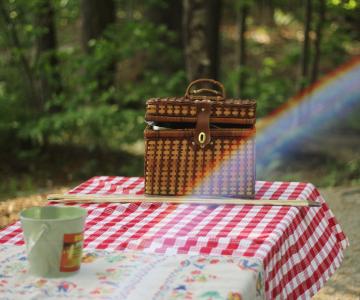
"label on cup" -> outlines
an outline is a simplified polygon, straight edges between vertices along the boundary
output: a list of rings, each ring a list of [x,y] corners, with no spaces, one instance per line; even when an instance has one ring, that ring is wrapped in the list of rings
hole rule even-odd
[[[62,254],[61,252],[60,272],[73,272],[79,270],[81,262],[83,238],[83,233],[75,233],[73,234],[64,234],[63,245]]]

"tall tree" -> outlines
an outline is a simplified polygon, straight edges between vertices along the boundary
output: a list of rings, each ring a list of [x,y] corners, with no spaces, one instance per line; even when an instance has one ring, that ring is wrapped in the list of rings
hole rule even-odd
[[[81,0],[82,28],[82,44],[86,52],[91,53],[93,48],[89,46],[89,41],[100,39],[109,25],[115,23],[116,17],[115,3],[114,0]],[[116,67],[114,59],[110,59],[107,65],[102,70],[98,70],[94,76],[98,84],[98,91],[100,92],[109,88],[114,83]],[[114,102],[112,99],[110,102]]]
[[[35,15],[35,24],[37,28],[39,28],[41,33],[37,36],[36,43],[36,53],[37,61],[40,61],[39,74],[39,86],[38,93],[43,106],[54,94],[61,92],[61,80],[58,68],[59,61],[56,53],[57,47],[57,41],[55,25],[55,15],[53,6],[51,0],[39,0]],[[59,108],[52,107],[53,110],[58,110]]]
[[[183,37],[185,53],[185,60],[187,77],[189,81],[201,77],[218,78],[219,74],[219,30],[221,15],[221,0],[213,0],[209,1],[203,0],[183,0]]]
[[[301,61],[301,70],[300,89],[302,89],[306,86],[308,79],[310,55],[310,34],[312,18],[312,0],[306,0],[305,9],[304,35],[304,36]]]
[[[316,26],[316,38],[314,44],[314,55],[312,68],[311,77],[311,83],[313,83],[317,80],[319,71],[319,67],[321,51],[321,46],[322,34],[323,26],[325,19],[325,15],[326,5],[325,0],[319,0],[318,3],[318,20]]]
[[[0,11],[4,24],[5,29],[5,33],[9,42],[10,47],[15,48],[17,51],[21,70],[22,69],[25,79],[29,88],[29,97],[31,101],[36,101],[36,106],[40,106],[40,103],[38,103],[38,99],[35,84],[34,76],[32,67],[28,58],[22,50],[23,46],[20,40],[16,24],[10,16],[7,8],[5,5],[4,1],[0,1]],[[33,107],[33,105],[30,106]]]
[[[274,26],[275,24],[274,20],[275,6],[273,0],[249,0],[251,1],[245,0],[241,0],[241,2],[249,5],[252,1],[254,5],[254,12],[253,14],[257,17],[253,18],[256,23],[257,24],[261,24],[267,26]]]
[[[218,79],[220,70],[219,71],[220,61],[220,31],[221,19],[222,5],[221,0],[209,0],[208,3],[208,18],[207,22],[208,27],[207,28],[208,43],[210,62],[211,60],[210,69],[210,73],[214,79]]]
[[[89,41],[93,39],[97,39],[101,37],[104,31],[109,25],[114,23],[116,18],[115,7],[114,0],[81,0],[82,27],[82,40],[83,46],[86,51],[90,51],[89,45]]]
[[[148,4],[146,11],[146,16],[148,20],[155,24],[159,26],[165,26],[167,30],[173,34],[171,39],[167,39],[166,43],[170,46],[181,50],[183,49],[182,36],[182,12],[183,8],[182,4],[182,0],[174,0],[170,1],[166,1],[162,2],[154,1]],[[167,65],[163,70],[171,73],[180,68],[183,68],[184,64],[184,54],[182,50],[181,52],[182,54],[181,59],[176,60],[176,62]]]
[[[174,0],[170,1],[166,1],[162,4],[155,2],[150,5],[147,10],[147,18],[156,24],[163,25],[169,30],[177,34],[176,39],[174,42],[174,46],[181,47],[182,45],[181,33],[182,31],[182,0]]]
[[[237,9],[237,23],[239,38],[239,42],[236,47],[237,51],[237,59],[239,70],[239,82],[237,90],[237,94],[240,98],[243,93],[243,89],[245,85],[245,76],[244,71],[246,64],[246,38],[245,34],[247,30],[247,19],[249,8],[247,4],[241,3]]]

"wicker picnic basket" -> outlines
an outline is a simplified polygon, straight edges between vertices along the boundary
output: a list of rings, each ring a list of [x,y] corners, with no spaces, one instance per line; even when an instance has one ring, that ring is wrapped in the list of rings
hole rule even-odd
[[[152,195],[195,195],[241,197],[252,198],[254,194],[255,178],[255,140],[256,100],[227,99],[223,85],[217,81],[209,79],[198,79],[189,84],[184,97],[162,98],[151,98],[146,103],[146,112],[145,119],[148,124],[144,132],[145,144],[145,194]],[[199,89],[194,89],[196,86],[203,86]]]

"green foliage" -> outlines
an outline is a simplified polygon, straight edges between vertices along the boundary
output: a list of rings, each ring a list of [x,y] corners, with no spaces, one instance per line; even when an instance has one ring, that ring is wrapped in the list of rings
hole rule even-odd
[[[8,0],[0,2],[1,13],[0,22],[0,151],[8,153],[21,162],[35,161],[45,147],[56,145],[73,149],[79,147],[93,153],[97,151],[117,151],[139,141],[143,134],[145,101],[151,97],[163,97],[183,94],[186,87],[185,67],[183,61],[184,52],[179,45],[180,32],[170,31],[163,23],[162,13],[172,4],[165,0],[138,1],[116,0],[117,10],[117,22],[107,28],[101,38],[88,41],[89,52],[81,48],[80,17],[80,0],[53,0],[58,45],[57,50],[39,54],[36,48],[36,40],[49,29],[41,26],[35,20],[44,0]],[[224,82],[229,96],[238,97],[239,78],[245,78],[244,89],[241,93],[244,98],[256,98],[258,102],[258,116],[264,116],[285,102],[298,90],[304,11],[304,6],[299,2],[274,1],[273,23],[261,24],[261,10],[270,7],[258,1],[248,1],[223,2],[226,14],[222,22],[222,48],[220,80]],[[347,60],[350,56],[359,53],[360,33],[357,26],[359,22],[359,4],[355,1],[327,0],[326,5],[326,15],[321,46],[320,73],[325,73]],[[237,67],[235,50],[237,41],[236,12],[243,4],[249,7],[248,27],[246,37],[247,63],[242,69]],[[341,169],[337,167],[324,180],[330,184],[336,184],[340,180],[336,170],[341,170],[350,179],[359,167],[358,160]],[[79,177],[99,170],[95,162],[89,160],[78,173]],[[141,169],[141,162],[138,158],[134,168],[119,167],[124,174],[133,174]],[[313,42],[319,2],[315,0],[311,37]],[[358,130],[360,124],[357,115],[349,120],[353,129]],[[51,94],[42,93],[41,84],[43,79],[51,88]],[[10,182],[8,187],[15,190],[18,186]]]
[[[240,75],[240,71],[244,73],[246,80],[244,90],[242,94],[244,98],[256,98],[258,104],[257,109],[257,115],[260,117],[264,116],[272,111],[272,110],[285,102],[291,94],[293,88],[292,83],[290,78],[280,78],[274,75],[278,68],[274,59],[270,57],[267,57],[263,59],[261,67],[256,70],[250,67],[242,70],[238,68],[234,71],[229,73],[226,82],[226,88],[232,96],[236,95],[236,90]]]
[[[359,167],[360,169],[360,158],[358,157],[345,162],[342,161],[340,162],[337,161],[329,163],[327,167],[328,173],[324,177],[319,180],[319,185],[324,186],[328,186],[351,185],[360,185]]]
[[[79,143],[93,147],[106,147],[117,148],[124,142],[131,143],[141,138],[144,125],[143,115],[144,117],[145,100],[151,97],[172,94],[183,85],[184,79],[183,72],[175,72],[171,74],[159,73],[158,65],[165,65],[178,54],[174,51],[167,54],[166,45],[161,41],[167,33],[163,28],[157,28],[151,24],[130,23],[109,29],[102,40],[91,41],[92,53],[87,56],[72,53],[69,55],[63,54],[64,64],[63,74],[70,80],[66,83],[67,89],[49,102],[50,106],[59,104],[63,105],[60,113],[44,115],[41,120],[34,123],[22,132],[42,143],[44,135],[53,142],[62,143],[70,142]],[[135,81],[126,79],[116,84],[112,82],[112,68],[115,61],[120,63],[126,60],[135,59],[139,56],[143,58],[142,65],[147,71],[139,74]],[[99,79],[98,74],[105,74],[108,70],[109,77],[103,76]],[[132,72],[128,68],[118,72]],[[152,66],[153,59],[157,61],[156,66]]]
[[[10,56],[0,61],[3,67],[0,76],[0,104],[1,112],[0,133],[12,131],[18,139],[30,140],[40,145],[47,143],[85,145],[90,148],[119,148],[122,144],[135,142],[143,136],[145,100],[151,97],[182,93],[185,86],[185,73],[178,68],[178,61],[181,61],[181,51],[168,46],[174,38],[174,34],[170,32],[163,26],[158,26],[145,20],[124,22],[108,28],[101,39],[89,41],[90,52],[86,54],[76,45],[59,49],[55,54],[60,62],[59,68],[62,90],[48,98],[41,108],[34,108],[35,99],[31,96],[30,87],[26,88],[25,83],[31,84],[26,77],[19,81],[14,80],[17,76],[22,76],[21,53],[28,54],[31,49],[26,45],[31,45],[36,37],[43,29],[18,19],[16,26],[18,33],[31,32],[32,35],[21,37],[22,47],[12,48]],[[35,80],[42,75],[51,80],[51,75],[54,71],[50,61],[52,53],[31,60],[31,73]],[[60,21],[68,27],[75,18],[71,11],[74,6],[74,1],[57,1],[56,5],[57,9],[61,8]],[[11,2],[16,6],[8,8],[10,12],[19,10],[23,2]],[[9,44],[9,39],[4,38],[1,48]],[[28,113],[18,107],[30,107]],[[121,77],[118,81],[114,74]]]

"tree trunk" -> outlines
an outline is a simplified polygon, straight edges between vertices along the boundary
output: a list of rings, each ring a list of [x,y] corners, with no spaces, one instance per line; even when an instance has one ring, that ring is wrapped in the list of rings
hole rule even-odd
[[[306,0],[305,11],[304,37],[302,53],[301,64],[301,72],[300,89],[302,89],[307,85],[308,77],[309,60],[310,56],[310,35],[312,16],[312,9],[311,0]]]
[[[213,0],[209,1],[203,0],[183,0],[183,29],[185,56],[185,60],[187,77],[189,81],[199,78],[218,78],[219,54],[219,30],[221,10],[220,11],[221,1],[219,0]]]
[[[257,24],[273,27],[275,24],[274,19],[275,7],[273,1],[274,0],[258,0],[254,1],[240,1],[241,3],[245,2],[248,6],[251,2],[251,4],[256,4],[254,5],[255,15],[254,21],[256,25]]]
[[[316,28],[316,38],[314,46],[314,59],[312,67],[311,78],[311,83],[313,83],[317,80],[319,71],[319,66],[321,51],[321,46],[322,32],[323,26],[325,19],[325,13],[326,7],[325,0],[319,0],[318,15],[318,20]]]
[[[92,40],[98,40],[103,36],[104,32],[108,26],[115,23],[116,17],[115,3],[114,0],[81,0],[82,28],[82,42],[84,50],[89,54],[92,52],[92,48],[89,42]],[[114,85],[116,69],[116,64],[115,59],[109,59],[108,64],[103,69],[99,70],[94,74],[94,78],[97,82],[98,86],[98,94]],[[116,100],[112,99],[108,101],[113,104]]]
[[[211,64],[210,65],[210,74],[213,79],[218,79],[220,72],[219,68],[220,64],[220,33],[221,17],[222,5],[221,0],[212,0],[208,2],[208,17],[207,26],[208,24],[207,30],[209,54]]]
[[[81,0],[82,27],[82,41],[83,47],[87,52],[91,51],[89,45],[89,41],[93,39],[97,39],[101,37],[103,33],[107,26],[114,23],[116,18],[115,5],[114,0]]]
[[[244,71],[245,73],[246,59],[246,39],[245,34],[247,30],[247,26],[246,22],[249,10],[249,7],[246,5],[242,5],[237,11],[237,19],[239,38],[239,42],[237,46],[237,58],[239,70],[239,82],[237,91],[237,95],[240,97],[243,96],[243,91],[245,84],[246,77]]]
[[[54,94],[58,94],[61,90],[61,80],[58,68],[59,63],[56,52],[57,48],[57,43],[54,14],[54,11],[51,0],[40,0],[36,11],[35,20],[36,27],[42,31],[42,34],[37,37],[36,42],[36,47],[37,57],[40,62],[39,78],[39,95],[43,106]],[[52,106],[51,110],[57,111],[61,108]]]
[[[37,90],[36,92],[35,82],[33,74],[33,70],[29,61],[27,57],[25,56],[24,51],[18,51],[19,59],[21,65],[20,68],[22,68],[25,77],[28,82],[29,90],[29,103],[29,108],[33,108],[34,105],[30,102],[34,101],[36,102],[36,106],[40,106],[39,100],[37,96]],[[10,17],[6,7],[5,8],[4,2],[0,0],[0,12],[7,30],[6,35],[8,36],[9,44],[18,50],[21,50],[22,48],[16,26]]]
[[[177,38],[173,46],[182,46],[181,38],[182,22],[182,0],[171,0],[173,1],[168,1],[163,5],[155,4],[151,5],[147,11],[147,15],[148,19],[156,24],[160,25],[164,25],[167,29],[177,34]]]
[[[148,7],[146,14],[147,19],[157,25],[162,25],[166,27],[170,31],[175,34],[175,38],[168,42],[170,46],[181,50],[183,46],[182,39],[182,0],[172,0],[161,4],[156,2]],[[176,62],[176,65],[172,64],[167,65],[165,69],[171,72],[180,68],[183,68],[184,64],[184,56],[181,60]]]

